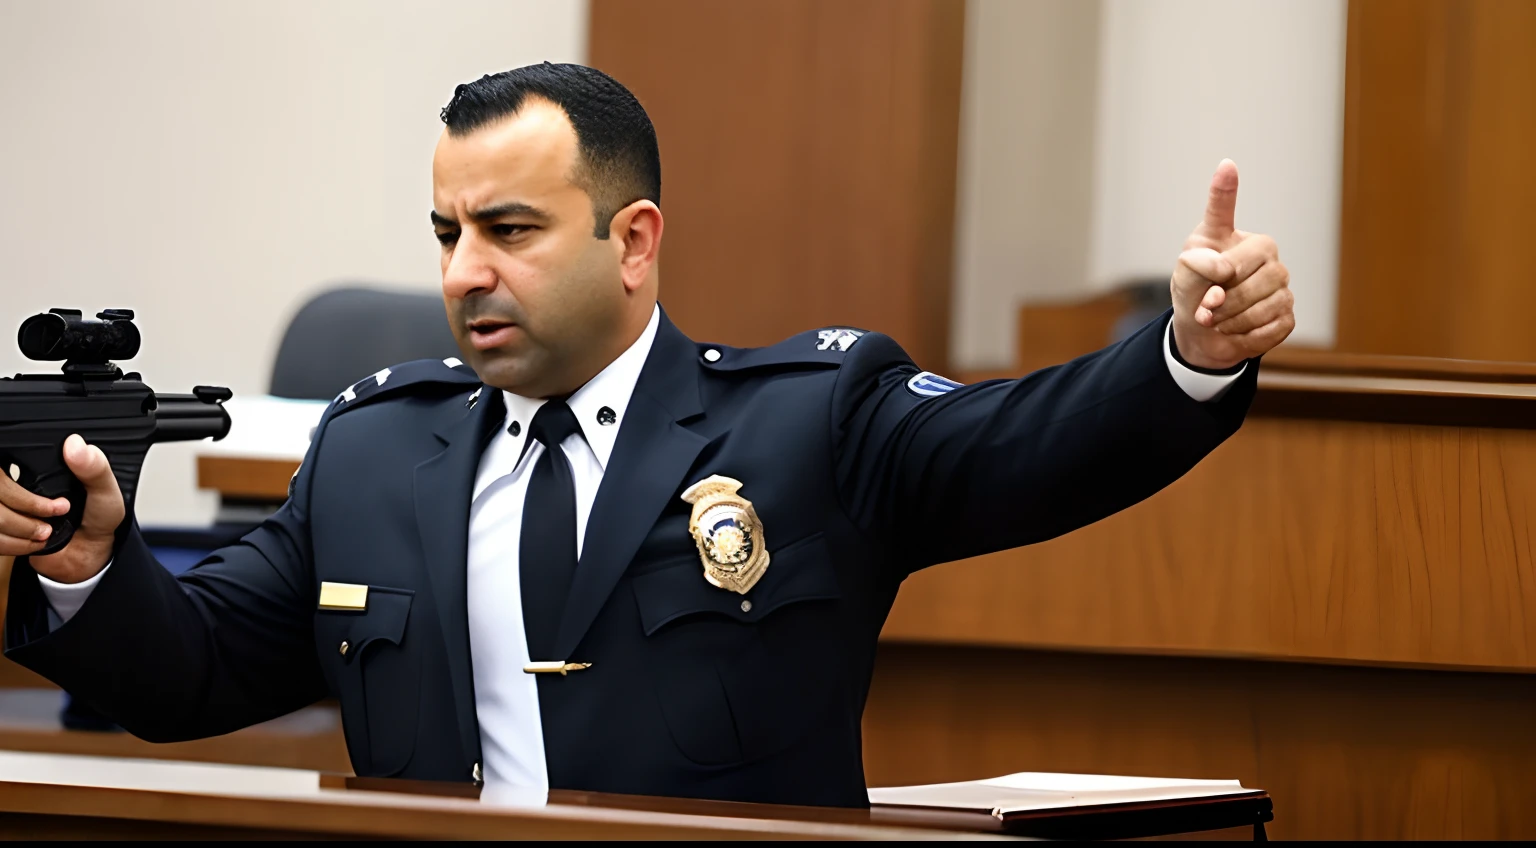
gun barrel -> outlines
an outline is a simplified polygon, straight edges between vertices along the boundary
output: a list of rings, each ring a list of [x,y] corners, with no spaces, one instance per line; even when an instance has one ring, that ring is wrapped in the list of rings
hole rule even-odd
[[[192,394],[157,394],[156,399],[154,442],[212,439],[216,441],[228,434],[231,426],[230,416],[221,404]]]

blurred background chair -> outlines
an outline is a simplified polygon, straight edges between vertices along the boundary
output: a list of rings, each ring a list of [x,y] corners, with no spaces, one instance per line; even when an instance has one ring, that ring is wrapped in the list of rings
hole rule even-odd
[[[354,382],[385,367],[410,360],[456,356],[460,353],[445,318],[443,301],[438,295],[380,289],[362,286],[344,286],[326,291],[303,305],[286,329],[273,368],[269,393],[275,397],[329,401]]]

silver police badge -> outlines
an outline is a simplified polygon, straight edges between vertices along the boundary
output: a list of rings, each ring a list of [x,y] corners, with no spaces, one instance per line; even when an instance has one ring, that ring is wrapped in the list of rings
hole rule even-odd
[[[770,561],[761,523],[750,501],[736,494],[743,484],[738,480],[718,475],[713,475],[687,488],[681,498],[693,505],[689,529],[698,546],[706,580],[714,586],[745,595],[762,576]]]

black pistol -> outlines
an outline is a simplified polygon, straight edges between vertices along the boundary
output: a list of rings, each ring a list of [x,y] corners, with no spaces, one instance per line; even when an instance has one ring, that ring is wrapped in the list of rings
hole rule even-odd
[[[64,362],[61,374],[22,374],[0,380],[0,473],[8,473],[23,487],[45,498],[68,497],[71,510],[65,515],[47,519],[53,530],[44,547],[32,555],[50,554],[66,546],[81,521],[85,505],[85,489],[64,463],[62,447],[68,435],[77,434],[104,452],[121,489],[127,513],[131,517],[139,474],[149,447],[157,442],[221,439],[228,433],[232,422],[222,403],[233,395],[226,387],[197,386],[191,394],[157,394],[143,383],[140,373],[125,373],[110,360],[132,359],[140,348],[140,334],[130,309],[100,311],[95,319],[85,318],[79,310],[57,309],[25,319],[20,328],[17,342],[27,359]]]

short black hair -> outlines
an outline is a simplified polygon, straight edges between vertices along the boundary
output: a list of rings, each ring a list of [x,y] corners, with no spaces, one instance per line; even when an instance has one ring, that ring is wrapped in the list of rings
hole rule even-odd
[[[580,163],[572,179],[592,197],[596,238],[606,239],[612,219],[620,209],[642,198],[660,205],[661,173],[659,150],[653,125],[640,103],[627,88],[603,72],[582,65],[542,63],[484,76],[475,82],[458,85],[451,100],[440,113],[450,136],[462,136],[519,111],[529,95],[542,98],[562,108],[573,126],[578,140]]]

